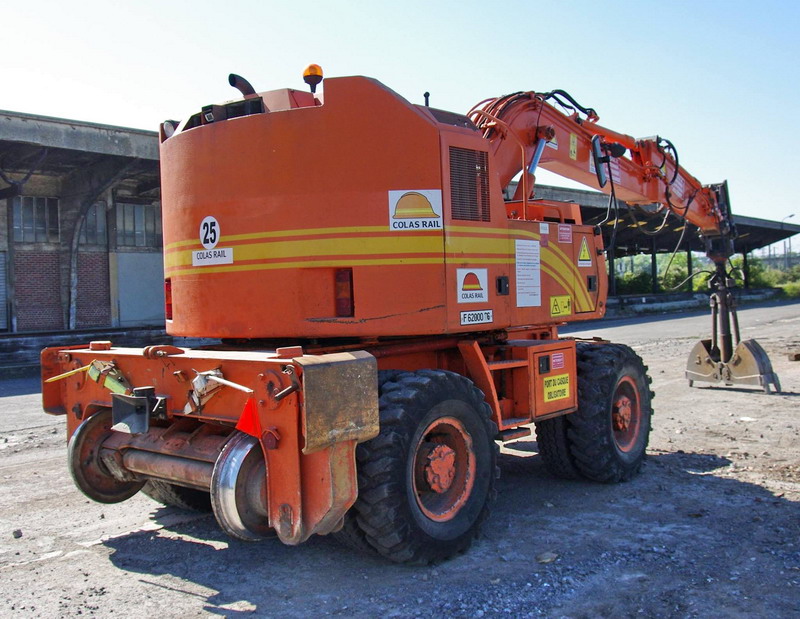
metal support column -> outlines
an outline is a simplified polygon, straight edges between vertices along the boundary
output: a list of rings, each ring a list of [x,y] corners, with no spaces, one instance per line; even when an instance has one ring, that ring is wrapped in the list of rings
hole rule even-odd
[[[657,278],[657,264],[656,257],[657,259],[656,249],[657,249],[655,237],[652,237],[651,250],[651,271],[652,293],[654,294],[658,293],[659,290]]]
[[[750,278],[748,256],[749,252],[745,249],[742,254],[743,256],[743,264],[744,286],[745,290],[750,288]]]
[[[693,279],[690,277],[693,271],[692,256],[691,249],[687,249],[687,288],[689,292],[693,292]]]
[[[608,253],[608,292],[609,296],[616,296],[616,284],[615,261],[614,252],[613,250]]]

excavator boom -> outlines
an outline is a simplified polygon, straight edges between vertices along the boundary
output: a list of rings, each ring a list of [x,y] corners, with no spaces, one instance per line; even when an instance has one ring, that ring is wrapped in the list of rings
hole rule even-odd
[[[521,171],[525,172],[518,187],[517,199],[530,199],[533,189],[533,176],[538,166],[593,188],[598,188],[598,176],[608,178],[610,184],[599,187],[629,204],[657,204],[699,228],[705,236],[731,235],[732,223],[728,209],[721,205],[713,186],[704,186],[678,163],[677,151],[670,141],[656,136],[638,139],[598,125],[599,118],[593,109],[580,107],[565,91],[553,91],[548,93],[524,92],[489,100],[475,108],[469,114],[489,142],[496,159],[502,185],[506,186]],[[549,101],[560,103],[573,111],[569,114],[561,111]]]
[[[730,209],[727,183],[703,185],[680,165],[677,150],[669,140],[657,136],[639,139],[598,125],[599,117],[594,109],[581,106],[566,91],[557,90],[546,93],[522,92],[484,101],[468,113],[488,141],[497,163],[502,186],[507,186],[516,175],[522,173],[514,198],[523,202],[523,217],[528,213],[528,202],[534,194],[535,170],[540,167],[594,188],[599,188],[631,205],[653,205],[697,227],[705,242],[706,254],[715,263],[715,272],[710,280],[712,317],[712,337],[697,344],[690,354],[686,374],[688,381],[721,382],[727,384],[757,384],[768,392],[771,385],[780,392],[780,383],[765,352],[755,340],[740,342],[732,280],[727,271],[727,263],[734,251],[735,227]]]

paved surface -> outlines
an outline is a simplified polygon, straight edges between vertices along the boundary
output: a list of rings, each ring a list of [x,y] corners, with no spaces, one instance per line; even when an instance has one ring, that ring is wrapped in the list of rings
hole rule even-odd
[[[482,537],[467,554],[436,567],[400,567],[341,548],[329,538],[316,538],[294,549],[273,540],[252,546],[226,539],[210,516],[165,508],[140,495],[118,506],[92,503],[74,488],[67,472],[63,419],[41,413],[37,379],[0,380],[0,616],[82,616],[173,617],[256,615],[306,617],[312,615],[431,617],[449,616],[656,617],[760,616],[793,617],[800,615],[800,399],[800,362],[789,362],[787,352],[800,350],[800,303],[742,310],[743,337],[757,337],[770,354],[786,393],[772,396],[744,389],[688,388],[681,372],[693,341],[709,329],[706,315],[619,320],[572,327],[573,334],[596,335],[631,344],[650,367],[657,398],[648,461],[642,474],[631,482],[614,486],[553,480],[544,469],[531,437],[502,447],[500,494]]]

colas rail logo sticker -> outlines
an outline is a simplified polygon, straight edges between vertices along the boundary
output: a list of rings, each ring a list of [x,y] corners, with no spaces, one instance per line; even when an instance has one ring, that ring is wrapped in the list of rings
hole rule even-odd
[[[389,229],[395,231],[418,230],[439,230],[443,229],[441,192],[437,190],[394,190],[388,192],[389,218]]]
[[[487,269],[457,269],[457,285],[458,303],[476,303],[488,301],[488,276]]]

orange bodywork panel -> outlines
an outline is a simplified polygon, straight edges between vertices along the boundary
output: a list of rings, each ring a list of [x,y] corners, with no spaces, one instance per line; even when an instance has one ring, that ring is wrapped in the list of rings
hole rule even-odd
[[[462,340],[459,344],[459,349],[464,359],[468,375],[484,393],[493,413],[493,419],[502,433],[539,420],[576,411],[577,405],[576,345],[574,340],[518,339],[506,341],[503,345],[482,348],[476,340]]]
[[[173,315],[166,328],[171,335],[234,338],[288,338],[414,336],[503,329],[515,326],[602,316],[604,308],[598,297],[605,274],[599,243],[589,228],[572,230],[580,222],[576,204],[541,204],[510,220],[488,143],[465,117],[411,104],[373,79],[353,77],[326,80],[324,99],[300,99],[289,90],[262,95],[270,111],[180,128],[161,145],[165,273],[170,282]],[[571,311],[552,315],[550,297],[569,298]],[[575,246],[587,236],[589,260],[578,261]],[[548,221],[524,220],[539,214]],[[595,277],[587,287],[586,269]]]
[[[183,130],[164,141],[161,148],[166,276],[171,279],[174,318],[166,324],[170,334],[236,338],[325,336],[429,333],[445,331],[444,284],[441,277],[443,254],[442,228],[392,228],[421,219],[391,217],[389,201],[391,191],[440,191],[439,132],[433,119],[373,80],[359,77],[326,80],[325,104],[257,114]],[[336,268],[353,269],[354,316],[336,317]],[[201,243],[201,224],[207,216],[217,220],[218,245],[206,251]],[[214,252],[227,250],[228,263],[215,263]]]

